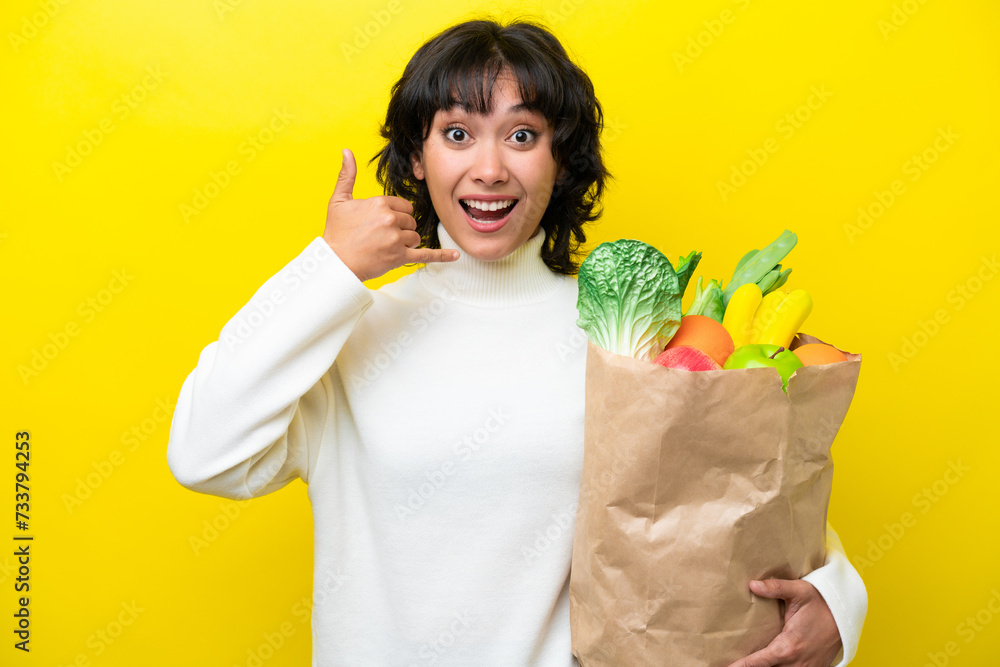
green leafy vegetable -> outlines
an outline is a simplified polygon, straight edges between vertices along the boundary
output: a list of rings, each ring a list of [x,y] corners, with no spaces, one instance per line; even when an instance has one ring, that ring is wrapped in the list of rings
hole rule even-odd
[[[734,270],[734,274],[739,271],[741,267],[755,255],[760,251],[758,249],[754,249],[745,254],[738,262]]]
[[[650,361],[661,351],[680,325],[682,291],[679,278],[669,260],[656,248],[638,240],[622,239],[598,245],[581,264],[578,277],[578,309],[580,316],[577,322],[593,343],[612,353]]]
[[[781,272],[781,266],[779,263],[775,270],[780,272],[773,283],[763,290],[762,289],[762,294],[766,294],[781,287],[786,283],[788,276],[792,271],[791,267]]]
[[[677,264],[676,273],[678,277],[680,293],[682,297],[685,292],[689,281],[702,257],[702,253],[693,251],[685,257],[681,257]]]
[[[722,323],[725,309],[723,302],[723,294],[720,283],[714,279],[710,279],[708,285],[703,288],[703,277],[699,276],[696,287],[695,298],[685,315],[704,315]]]
[[[789,230],[784,230],[778,238],[762,250],[753,250],[743,256],[737,264],[732,278],[723,291],[723,302],[726,307],[733,293],[744,284],[757,283],[765,294],[778,288],[786,281],[791,269],[787,269],[782,273],[780,262],[794,247],[797,242],[797,236]]]

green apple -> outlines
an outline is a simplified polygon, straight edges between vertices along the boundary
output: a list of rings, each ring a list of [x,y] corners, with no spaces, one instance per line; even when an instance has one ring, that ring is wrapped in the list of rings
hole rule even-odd
[[[776,369],[782,380],[782,390],[787,393],[788,380],[793,373],[804,365],[795,353],[781,346],[770,344],[747,344],[736,349],[726,360],[723,369],[736,369],[766,367],[771,367]]]

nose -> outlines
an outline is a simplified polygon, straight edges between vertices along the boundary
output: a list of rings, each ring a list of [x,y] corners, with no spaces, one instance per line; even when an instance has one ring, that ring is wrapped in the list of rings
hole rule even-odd
[[[489,186],[507,181],[508,173],[502,146],[490,141],[481,141],[477,147],[477,152],[470,176],[475,180]]]

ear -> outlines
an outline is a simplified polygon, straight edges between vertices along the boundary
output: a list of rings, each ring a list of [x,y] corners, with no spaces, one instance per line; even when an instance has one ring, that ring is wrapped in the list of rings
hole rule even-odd
[[[560,185],[564,183],[567,177],[567,171],[565,167],[560,167],[556,180],[556,183]]]
[[[418,180],[424,180],[425,176],[423,166],[420,158],[417,153],[412,153],[410,157],[412,169],[415,177]]]

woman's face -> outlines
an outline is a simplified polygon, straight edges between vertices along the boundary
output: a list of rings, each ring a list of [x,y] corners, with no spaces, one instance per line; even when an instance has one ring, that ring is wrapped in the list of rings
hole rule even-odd
[[[456,104],[450,111],[437,110],[420,156],[413,156],[414,176],[426,182],[433,205],[445,229],[461,250],[480,260],[493,261],[506,257],[539,231],[539,224],[551,196],[559,170],[551,149],[552,131],[543,115],[516,107],[521,101],[515,82],[505,74],[499,78],[493,91],[492,108],[487,116],[469,114]],[[481,211],[467,202],[499,206],[511,200],[512,206],[491,213]]]

